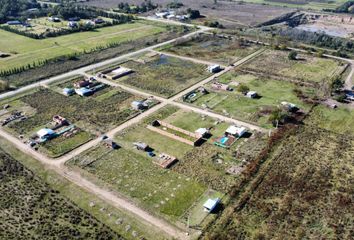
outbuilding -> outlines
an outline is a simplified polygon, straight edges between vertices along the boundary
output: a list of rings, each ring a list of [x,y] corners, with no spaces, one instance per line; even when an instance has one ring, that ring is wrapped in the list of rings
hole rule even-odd
[[[131,103],[131,107],[136,110],[143,110],[148,108],[148,105],[144,102],[146,101],[134,101]]]
[[[40,139],[45,140],[49,139],[53,137],[54,137],[55,133],[52,129],[46,128],[44,128],[40,130],[37,133],[37,135]]]
[[[75,93],[74,89],[70,88],[64,88],[63,90],[63,94],[67,96],[70,96],[74,94]]]
[[[88,96],[92,94],[94,92],[90,89],[86,88],[82,88],[78,89],[75,89],[76,94],[78,94],[80,96]]]
[[[258,95],[256,91],[250,91],[248,92],[247,92],[246,96],[249,98],[256,98]]]
[[[199,135],[197,136],[201,138],[207,135],[208,133],[209,135],[209,130],[206,128],[200,128],[196,130],[195,133],[197,135]]]
[[[209,66],[208,67],[208,71],[212,73],[216,73],[220,71],[221,70],[221,66],[219,65],[211,65]]]
[[[220,202],[220,199],[218,198],[214,199],[209,199],[203,204],[204,210],[205,211],[209,212],[209,213],[213,212]]]

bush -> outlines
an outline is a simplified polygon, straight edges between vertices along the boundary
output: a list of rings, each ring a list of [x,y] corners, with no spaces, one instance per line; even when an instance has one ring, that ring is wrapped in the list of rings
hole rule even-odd
[[[237,87],[237,91],[242,93],[245,94],[250,90],[248,86],[244,84],[239,84]]]
[[[291,51],[288,56],[288,59],[291,60],[296,60],[297,59],[297,55],[298,55],[296,51]]]

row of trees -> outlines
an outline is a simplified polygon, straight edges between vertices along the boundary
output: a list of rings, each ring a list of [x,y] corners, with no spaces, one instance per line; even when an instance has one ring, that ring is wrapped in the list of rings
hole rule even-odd
[[[18,17],[23,12],[29,9],[34,8],[40,8],[40,4],[35,0],[0,0],[0,23],[3,23],[7,21],[13,17]]]
[[[158,6],[154,4],[150,1],[150,0],[142,2],[140,5],[130,5],[129,3],[125,2],[120,2],[118,5],[118,9],[113,11],[119,12],[133,14],[141,13],[150,11],[157,8]]]

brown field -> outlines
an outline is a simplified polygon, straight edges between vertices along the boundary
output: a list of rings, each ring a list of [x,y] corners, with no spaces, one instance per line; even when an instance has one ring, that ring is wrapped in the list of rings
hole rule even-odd
[[[205,16],[207,20],[216,20],[216,19],[226,27],[231,28],[244,25],[257,25],[290,12],[294,11],[294,9],[275,6],[260,5],[236,2],[219,1],[215,5],[213,0],[197,0],[193,1],[189,0],[178,0],[185,5],[181,10],[188,8],[197,9]],[[118,1],[112,0],[93,0],[83,4],[108,8],[112,8],[117,7]],[[154,3],[164,6],[173,1],[169,0],[155,0]],[[126,2],[133,4],[140,4],[144,0],[127,0]]]

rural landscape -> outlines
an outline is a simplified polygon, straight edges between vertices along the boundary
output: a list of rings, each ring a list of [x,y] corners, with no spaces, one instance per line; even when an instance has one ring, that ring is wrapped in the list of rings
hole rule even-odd
[[[4,0],[0,1],[0,239],[8,240],[47,239],[151,240],[318,239],[354,239],[354,2],[343,0],[227,0]]]

